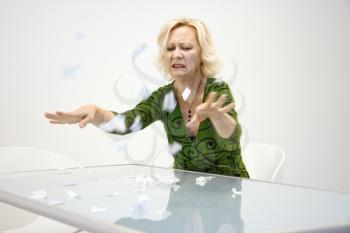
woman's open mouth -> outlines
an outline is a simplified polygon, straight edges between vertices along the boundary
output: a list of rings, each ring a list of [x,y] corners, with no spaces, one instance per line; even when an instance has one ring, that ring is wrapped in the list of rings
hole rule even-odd
[[[173,63],[172,68],[177,69],[181,68],[185,68],[186,66],[182,64],[174,64]]]

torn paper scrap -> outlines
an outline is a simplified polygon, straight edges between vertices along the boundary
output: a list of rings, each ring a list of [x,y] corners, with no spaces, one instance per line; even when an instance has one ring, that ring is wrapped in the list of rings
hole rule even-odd
[[[133,124],[130,127],[130,131],[133,132],[133,133],[138,131],[142,129],[142,124],[141,117],[142,116],[138,115],[137,116],[134,120]]]
[[[169,144],[169,149],[168,147],[169,151],[168,152],[173,155],[174,155],[180,151],[181,151],[182,147],[181,144],[175,141],[173,143]]]
[[[173,92],[174,91],[170,91],[170,92],[166,94],[163,101],[162,110],[165,111],[172,113],[175,108],[177,104],[176,101],[175,96]]]
[[[235,196],[239,196],[243,193],[241,191],[237,191],[236,188],[232,188],[232,193],[233,191],[232,197],[235,198],[237,197]]]
[[[80,198],[80,195],[77,193],[73,191],[67,191],[66,193],[69,199],[71,200],[76,198]]]
[[[105,131],[110,133],[116,131],[122,133],[123,133],[127,130],[125,120],[126,120],[126,116],[122,114],[116,114],[109,122],[100,124],[99,128]]]
[[[200,186],[205,186],[205,185],[207,182],[208,181],[214,178],[213,176],[209,176],[205,177],[206,176],[199,176],[201,177],[197,177],[196,180],[196,184]]]
[[[187,100],[191,93],[191,90],[187,87],[185,87],[184,91],[182,93],[182,97],[184,101],[188,101]]]
[[[32,199],[43,199],[47,197],[48,195],[47,191],[43,190],[36,190],[38,191],[33,191],[31,196],[29,197]]]
[[[49,200],[48,203],[51,207],[52,206],[63,204],[64,202],[60,200],[57,200],[53,198]]]

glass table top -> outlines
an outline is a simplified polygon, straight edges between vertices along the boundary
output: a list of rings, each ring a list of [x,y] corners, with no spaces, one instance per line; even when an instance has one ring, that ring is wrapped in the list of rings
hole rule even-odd
[[[218,175],[137,165],[112,165],[72,169],[0,174],[0,201],[11,204],[60,221],[91,232],[147,232],[285,232],[301,232],[307,229],[311,229],[315,232],[326,232],[330,229],[336,230],[341,229],[350,231],[350,194],[252,180]]]

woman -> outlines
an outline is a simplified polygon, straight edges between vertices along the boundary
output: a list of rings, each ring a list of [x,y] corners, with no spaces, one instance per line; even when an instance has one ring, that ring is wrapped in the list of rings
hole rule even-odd
[[[113,128],[113,133],[124,134],[132,132],[133,123],[141,122],[141,129],[158,120],[162,120],[170,145],[181,145],[181,149],[174,153],[174,168],[233,176],[250,177],[242,161],[240,143],[241,128],[237,120],[237,115],[234,109],[234,101],[228,85],[224,82],[218,82],[212,77],[217,73],[218,63],[210,34],[201,20],[183,18],[173,20],[164,26],[158,37],[159,53],[159,67],[162,72],[173,80],[170,84],[161,87],[150,95],[146,100],[142,101],[133,109],[120,114],[106,110],[94,105],[86,105],[72,112],[58,112],[45,114],[51,123],[60,124],[68,123],[72,124],[77,122],[82,129],[90,122],[98,127],[102,124],[109,122],[116,116],[125,120],[125,128]],[[168,108],[166,102],[168,102],[169,96],[175,98],[176,108]]]

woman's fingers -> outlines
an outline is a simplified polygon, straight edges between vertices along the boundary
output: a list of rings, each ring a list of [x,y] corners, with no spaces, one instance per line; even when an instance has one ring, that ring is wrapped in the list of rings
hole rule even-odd
[[[191,121],[188,122],[184,125],[188,128],[191,128],[192,127],[199,121],[201,120],[198,118],[198,114],[194,114],[193,119],[192,117]]]
[[[69,113],[61,112],[58,111],[54,113],[45,113],[45,117],[50,120],[50,123],[57,124],[71,123],[75,123],[79,122],[80,118]]]
[[[96,110],[96,109],[97,108],[92,105],[85,105],[73,111],[69,112],[58,111],[51,113],[53,112],[47,112],[45,113],[45,117],[50,120],[50,123],[57,124],[74,124],[79,123],[80,128],[83,128],[89,123],[93,121]]]
[[[227,98],[227,96],[225,95],[221,95],[217,100],[214,104],[213,102],[213,108],[220,108],[225,102]]]
[[[70,115],[68,112],[56,111],[56,114],[59,116],[65,116]]]
[[[235,105],[235,103],[233,102],[229,104],[228,104],[222,108],[219,109],[220,112],[224,113],[228,112],[233,109],[234,109]]]
[[[210,105],[215,102],[217,95],[217,93],[215,92],[210,92],[208,95],[208,97],[206,101],[206,103],[208,103]]]
[[[49,122],[53,124],[65,124],[65,122],[56,120],[50,120]]]
[[[82,128],[84,128],[87,124],[91,122],[91,117],[87,116],[79,122],[79,126]]]
[[[57,119],[57,115],[53,113],[46,112],[44,115],[46,118],[51,119]]]

